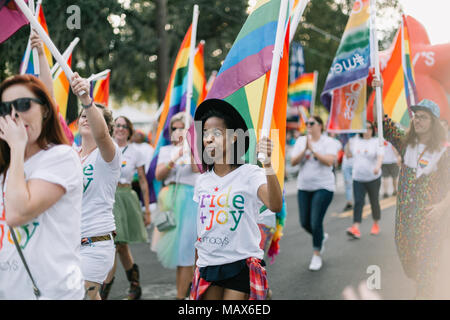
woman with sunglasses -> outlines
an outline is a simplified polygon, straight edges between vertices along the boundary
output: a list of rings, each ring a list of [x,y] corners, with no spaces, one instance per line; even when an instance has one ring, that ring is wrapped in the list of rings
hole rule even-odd
[[[162,233],[156,245],[156,250],[158,259],[165,268],[176,269],[176,275],[177,299],[185,299],[188,294],[189,289],[189,285],[193,277],[195,258],[196,224],[197,203],[193,201],[193,194],[195,182],[199,176],[198,170],[192,162],[187,160],[183,153],[184,140],[186,136],[185,122],[186,112],[180,112],[172,116],[169,125],[169,134],[171,145],[160,147],[155,175],[156,179],[163,182],[164,188],[158,193],[158,207],[160,211],[171,210],[176,222],[176,227]]]
[[[323,223],[326,212],[332,200],[335,189],[335,176],[333,172],[333,165],[337,157],[338,150],[333,139],[323,134],[324,128],[322,118],[315,116],[309,119],[307,123],[307,136],[302,136],[298,138],[291,152],[291,166],[300,165],[297,184],[298,192],[298,202],[300,214],[300,224],[306,231],[312,235],[313,251],[313,255],[309,266],[309,270],[314,271],[320,270],[322,266],[322,254],[324,250],[324,242],[328,239],[328,234],[324,233],[323,227]]]
[[[388,117],[384,118],[383,126],[385,138],[396,148],[402,158],[398,182],[395,233],[395,242],[403,269],[407,276],[416,282],[416,299],[449,299],[449,286],[448,280],[448,268],[442,272],[443,258],[448,250],[448,206],[450,175],[450,156],[446,142],[446,133],[439,121],[440,113],[439,105],[430,100],[425,99],[410,107],[413,113],[409,129],[406,133]],[[382,86],[382,81],[374,79],[373,86]],[[442,213],[439,208],[446,207],[446,212]],[[442,290],[447,290],[446,294],[442,297]]]
[[[80,163],[76,152],[71,148],[58,119],[57,108],[44,83],[32,75],[17,75],[3,81],[0,86],[0,184],[2,195],[0,199],[0,263],[0,299],[35,299],[29,275],[26,270],[12,239],[15,236],[42,298],[51,299],[83,299],[85,291],[81,269],[80,244],[80,231],[82,188],[82,176]]]
[[[147,231],[145,227],[150,224],[149,193],[147,180],[145,174],[145,159],[140,151],[135,144],[129,143],[134,131],[132,122],[127,118],[123,116],[119,116],[115,121],[113,136],[121,151],[122,155],[121,174],[116,192],[113,212],[114,214],[116,226],[116,235],[115,239],[116,249],[126,273],[127,278],[130,284],[127,300],[136,300],[141,298],[142,290],[139,281],[140,277],[138,265],[134,263],[134,260],[129,247],[128,243],[146,243],[148,239]],[[116,270],[117,258],[117,253],[114,266],[102,286],[101,293],[102,300],[106,300],[114,280],[114,275]],[[145,210],[145,215],[143,216],[139,199],[136,193],[131,186],[132,179],[137,169],[140,187],[143,195]]]
[[[120,175],[121,155],[120,149],[111,137],[113,125],[112,112],[103,106],[94,102],[87,93],[90,93],[90,83],[75,72],[71,84],[72,90],[81,100],[82,110],[78,119],[78,128],[83,142],[78,150],[83,170],[83,195],[81,229],[81,247],[83,274],[90,299],[100,300],[99,289],[113,266],[115,254],[114,235],[116,228],[113,213],[114,196]]]
[[[347,156],[353,159],[353,173],[352,171],[354,204],[353,215],[353,225],[345,231],[348,235],[355,239],[359,239],[361,235],[359,227],[362,220],[362,213],[364,205],[366,193],[368,193],[372,213],[373,223],[370,234],[375,235],[379,235],[379,221],[381,217],[381,212],[379,200],[379,194],[381,183],[381,169],[384,151],[383,146],[379,146],[379,141],[375,136],[375,126],[371,121],[366,121],[366,132],[360,133],[359,137],[354,142],[347,150]]]

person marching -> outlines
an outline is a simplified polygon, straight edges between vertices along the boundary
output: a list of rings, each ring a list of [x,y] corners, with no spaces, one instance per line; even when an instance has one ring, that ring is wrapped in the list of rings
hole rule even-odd
[[[80,244],[80,230],[82,187],[82,179],[81,166],[76,152],[71,148],[58,119],[57,107],[44,83],[33,75],[17,75],[4,80],[0,85],[0,183],[2,195],[0,199],[0,266],[0,299],[17,299],[24,300],[40,298],[51,299],[83,299],[85,293],[81,267]],[[15,239],[24,257],[22,261],[19,250],[15,246]],[[5,267],[11,262],[12,267]],[[26,272],[29,265],[30,273]]]
[[[318,116],[314,116],[309,119],[307,123],[308,136],[300,136],[297,140],[291,153],[291,166],[300,165],[297,184],[298,192],[298,199],[300,223],[305,230],[312,235],[313,249],[313,255],[309,266],[309,270],[314,271],[320,270],[322,266],[322,260],[323,246],[329,235],[323,232],[323,223],[326,212],[331,202],[336,188],[335,177],[333,170],[333,165],[337,157],[336,145],[333,139],[323,134],[324,126],[322,119]]]
[[[379,146],[379,142],[375,135],[375,125],[371,122],[367,121],[367,130],[356,139],[351,147],[348,151],[348,156],[354,158],[352,175],[353,183],[354,204],[353,213],[353,225],[346,230],[347,234],[353,238],[359,239],[361,235],[359,227],[362,221],[362,215],[366,193],[368,193],[372,213],[373,223],[370,234],[374,235],[378,235],[380,231],[379,228],[379,221],[381,218],[381,212],[379,200],[379,194],[381,183],[381,169],[383,158],[383,147]]]
[[[83,274],[90,299],[100,300],[99,289],[106,278],[114,263],[115,247],[113,238],[116,227],[113,214],[114,196],[120,174],[121,153],[119,148],[111,137],[113,125],[111,112],[103,106],[94,102],[89,95],[90,89],[90,83],[75,72],[71,82],[72,91],[81,99],[82,109],[78,121],[79,132],[82,138],[82,144],[78,150],[83,170],[83,195],[81,225],[81,243],[82,265]]]
[[[134,131],[131,121],[123,116],[119,116],[115,121],[113,136],[120,149],[122,155],[120,177],[117,189],[115,195],[115,199],[113,211],[116,225],[116,234],[115,239],[116,249],[126,273],[127,278],[130,283],[128,295],[128,300],[135,300],[140,299],[142,292],[139,280],[140,276],[138,265],[135,263],[128,244],[131,243],[144,243],[148,241],[147,231],[145,227],[151,223],[149,204],[149,190],[144,168],[145,164],[145,160],[135,144],[128,143]],[[102,286],[101,293],[102,300],[106,300],[108,296],[114,280],[117,262],[117,258],[115,258],[113,267]],[[136,193],[131,187],[131,183],[136,169],[138,174],[140,189],[143,195],[145,210],[145,214],[143,217],[139,199]]]
[[[258,144],[258,152],[265,154],[264,169],[252,164],[244,164],[242,158],[248,149],[247,127],[242,117],[229,103],[218,99],[207,99],[196,108],[195,120],[202,123],[201,132],[197,131],[198,138],[197,145],[201,146],[202,166],[205,171],[198,179],[194,191],[194,200],[198,202],[196,250],[197,254],[196,267],[190,296],[191,300],[223,300],[266,299],[268,291],[268,284],[263,260],[264,252],[260,247],[261,236],[258,225],[259,210],[263,203],[270,211],[279,212],[282,208],[282,194],[278,180],[271,164],[272,142],[267,138],[262,138]]]
[[[155,174],[156,180],[163,181],[164,187],[158,195],[158,207],[163,211],[171,209],[176,224],[175,228],[162,232],[156,246],[157,257],[163,266],[170,269],[176,268],[176,274],[177,300],[185,299],[189,292],[189,286],[193,277],[195,258],[196,224],[197,204],[193,199],[195,181],[199,178],[198,168],[189,160],[187,164],[183,148],[184,140],[186,136],[185,122],[186,112],[180,112],[172,116],[169,125],[169,131],[172,145],[161,147],[159,155]]]

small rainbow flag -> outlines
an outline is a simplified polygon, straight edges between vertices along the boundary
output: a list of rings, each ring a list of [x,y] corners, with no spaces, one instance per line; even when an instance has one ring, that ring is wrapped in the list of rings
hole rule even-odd
[[[103,78],[96,80],[91,81],[91,96],[94,101],[102,104],[107,107],[109,106],[109,90],[110,76],[110,72],[108,72]]]
[[[317,81],[317,71],[311,73],[305,73],[301,75],[293,82],[289,84],[288,91],[288,98],[292,106],[303,106],[309,109],[314,104],[316,87]]]

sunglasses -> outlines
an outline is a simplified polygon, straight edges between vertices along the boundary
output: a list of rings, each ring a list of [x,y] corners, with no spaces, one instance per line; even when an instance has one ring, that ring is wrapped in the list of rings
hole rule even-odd
[[[177,130],[184,130],[184,128],[171,127],[172,132],[176,131]]]
[[[118,124],[116,124],[115,127],[119,129],[121,128],[126,129],[130,128],[126,125]]]
[[[306,125],[313,126],[318,122],[312,121],[308,121],[310,122],[306,122]]]
[[[31,106],[31,101],[35,102],[42,105],[44,104],[41,100],[34,98],[20,98],[15,100],[6,102],[1,102],[0,105],[0,116],[5,116],[11,114],[12,108],[13,107],[18,112],[25,112],[29,110]]]

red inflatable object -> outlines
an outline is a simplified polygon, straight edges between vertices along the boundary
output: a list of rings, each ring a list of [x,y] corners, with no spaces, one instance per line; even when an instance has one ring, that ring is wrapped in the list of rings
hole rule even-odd
[[[409,30],[412,63],[414,68],[417,91],[419,101],[426,98],[435,102],[440,106],[441,119],[446,119],[450,124],[450,109],[449,105],[450,89],[450,43],[434,45],[430,44],[428,35],[423,25],[411,16],[406,16],[407,25]],[[389,58],[395,42],[398,32],[395,38],[388,50],[380,52],[380,67],[382,71],[386,62]],[[374,120],[373,103],[373,94],[369,100],[368,113],[368,120]],[[368,83],[370,84],[371,80],[369,76]]]

